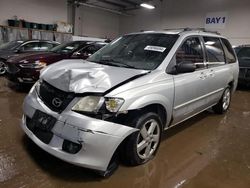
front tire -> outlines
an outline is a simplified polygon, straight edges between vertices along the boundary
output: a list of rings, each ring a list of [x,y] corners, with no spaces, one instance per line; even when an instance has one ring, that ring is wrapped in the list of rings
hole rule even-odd
[[[222,114],[226,112],[229,108],[231,101],[231,92],[229,87],[227,87],[224,91],[222,96],[219,102],[214,106],[213,107],[214,112],[218,114]]]
[[[135,119],[133,124],[136,126],[134,127],[139,129],[139,131],[134,133],[128,137],[121,152],[121,157],[126,164],[129,165],[134,166],[142,164],[147,162],[151,159],[153,158],[157,151],[160,144],[161,138],[162,128],[162,124],[160,118],[157,114],[152,112],[149,112],[142,115]]]
[[[0,76],[5,74],[7,69],[6,65],[1,59],[0,61]]]

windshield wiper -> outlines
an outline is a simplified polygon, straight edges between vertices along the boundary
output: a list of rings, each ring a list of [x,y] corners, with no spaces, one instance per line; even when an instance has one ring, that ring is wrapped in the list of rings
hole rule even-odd
[[[126,64],[116,60],[112,59],[103,59],[99,61],[92,61],[94,62],[102,64],[114,66],[121,67],[131,68],[135,69],[137,68],[131,65]]]

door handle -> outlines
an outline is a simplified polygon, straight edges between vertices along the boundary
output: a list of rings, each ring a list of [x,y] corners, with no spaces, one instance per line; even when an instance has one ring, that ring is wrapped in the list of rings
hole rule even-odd
[[[199,77],[200,79],[205,80],[207,76],[204,72],[201,72]]]
[[[215,75],[215,71],[214,70],[210,70],[208,74],[210,77],[214,77]]]

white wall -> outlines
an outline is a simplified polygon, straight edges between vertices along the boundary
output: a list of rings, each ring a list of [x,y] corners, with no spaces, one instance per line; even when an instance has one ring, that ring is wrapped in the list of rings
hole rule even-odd
[[[82,6],[80,6],[80,7],[76,9],[75,28],[75,35],[80,35],[93,37],[106,38],[116,38],[119,34],[119,26],[120,16],[117,14],[93,8]]]
[[[7,25],[7,24],[6,20],[12,18],[16,15],[19,19],[23,19],[31,22],[35,22],[48,24],[55,23],[55,21],[67,21],[67,1],[65,0],[0,0],[0,24],[3,25]]]
[[[232,0],[208,0],[210,1],[202,0],[164,0],[162,4],[160,3],[158,4],[156,9],[151,11],[143,9],[134,12],[135,16],[127,17],[121,17],[120,28],[120,33],[123,34],[125,33],[143,30],[157,30],[167,28],[194,27],[204,27],[206,14],[210,12],[215,12],[224,11],[228,13],[228,19],[225,28],[217,31],[229,38],[233,45],[250,43],[250,10],[249,12],[250,4],[250,0],[242,0],[238,1]]]
[[[228,13],[228,20],[225,29],[219,30],[222,34],[228,37],[233,44],[241,44],[250,43],[250,21],[248,20],[250,17],[250,0],[242,0],[238,1],[234,0],[188,0],[165,0],[161,2],[157,0],[156,9],[152,10],[141,9],[130,13],[134,15],[128,16],[123,16],[97,9],[81,6],[76,9],[75,26],[75,35],[79,35],[102,38],[115,38],[121,34],[143,30],[158,30],[166,28],[191,27],[204,27],[206,14],[210,12],[225,11]],[[22,19],[33,22],[44,23],[53,23],[56,21],[67,21],[67,0],[0,0],[0,24],[5,25],[7,19],[11,18],[15,15]]]

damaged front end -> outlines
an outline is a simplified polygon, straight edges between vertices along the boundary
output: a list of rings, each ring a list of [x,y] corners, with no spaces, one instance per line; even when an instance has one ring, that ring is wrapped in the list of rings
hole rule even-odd
[[[72,97],[70,93],[65,92],[58,93],[58,90],[54,87],[48,84],[43,86],[44,83],[37,83],[31,90],[29,94],[25,99],[23,107],[24,114],[22,120],[22,127],[26,134],[40,147],[49,153],[67,162],[80,166],[96,170],[100,172],[104,176],[108,175],[115,167],[110,162],[115,151],[125,138],[134,132],[138,131],[137,129],[117,123],[114,123],[113,118],[118,120],[120,116],[113,112],[103,113],[107,105],[111,111],[115,109],[112,100],[108,99],[102,103],[98,112],[87,113],[80,111],[82,103],[84,98],[78,96]],[[57,104],[58,101],[51,101],[51,99],[56,97],[62,101],[60,107],[53,106],[53,103]],[[105,98],[99,97],[100,98],[99,102]]]

